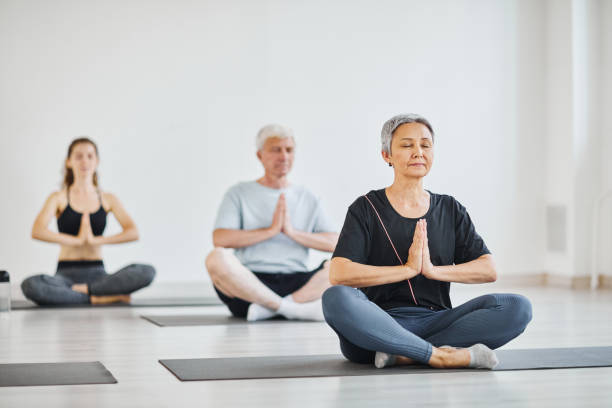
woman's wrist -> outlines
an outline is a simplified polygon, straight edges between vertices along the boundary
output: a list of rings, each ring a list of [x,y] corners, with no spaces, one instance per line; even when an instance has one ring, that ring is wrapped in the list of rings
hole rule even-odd
[[[411,279],[412,278],[419,274],[420,272],[416,270],[407,263],[403,265],[403,268],[405,272],[405,280]]]
[[[438,267],[434,265],[432,265],[428,271],[426,277],[429,279],[434,280],[438,280],[438,276],[440,271]]]
[[[102,236],[95,236],[91,238],[90,237],[89,244],[91,246],[97,246],[102,245],[106,242],[104,242],[104,237]]]
[[[79,247],[85,244],[85,242],[82,236],[74,236],[66,234],[61,234],[64,235],[64,242],[59,241],[62,244],[75,247]]]

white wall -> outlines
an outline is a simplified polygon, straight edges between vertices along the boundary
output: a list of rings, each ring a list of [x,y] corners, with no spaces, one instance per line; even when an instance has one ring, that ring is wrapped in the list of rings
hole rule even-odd
[[[612,2],[601,0],[601,11],[599,15],[599,23],[602,33],[600,42],[601,62],[601,85],[600,97],[601,103],[600,112],[602,135],[602,147],[600,153],[600,158],[602,166],[601,192],[612,192],[612,114],[612,60],[612,17]],[[599,250],[601,255],[599,266],[599,272],[612,276],[612,233],[612,198],[608,198],[602,207],[602,221],[601,226],[602,238]]]
[[[594,203],[601,194],[601,164],[599,152],[601,147],[602,134],[601,119],[601,29],[599,17],[601,10],[600,1],[574,0],[574,40],[573,49],[574,59],[573,63],[574,109],[574,120],[575,193],[575,247],[574,270],[579,274],[589,274],[593,255],[591,249],[594,244],[591,232]]]
[[[559,226],[558,235],[566,235],[564,249],[550,250],[550,238],[547,244],[547,268],[561,274],[569,275],[573,273],[573,258],[574,246],[573,227],[574,193],[575,187],[573,180],[574,169],[573,150],[573,129],[574,125],[573,108],[572,68],[573,64],[572,42],[573,36],[571,0],[555,0],[547,2],[545,18],[546,36],[546,101],[545,133],[546,141],[546,197],[547,211],[552,206],[566,209],[566,230]]]
[[[385,119],[399,112],[414,111],[429,117],[437,131],[436,163],[425,187],[455,196],[466,205],[504,274],[540,271],[545,268],[545,237],[544,214],[547,187],[546,96],[545,87],[546,3],[527,1],[339,1],[335,2],[261,1],[17,1],[0,0],[0,218],[0,267],[9,270],[16,281],[39,272],[53,272],[58,247],[30,240],[30,227],[46,196],[59,185],[62,161],[70,139],[87,134],[98,142],[101,152],[101,178],[104,189],[117,193],[136,220],[142,235],[138,243],[106,248],[106,264],[111,270],[134,260],[154,263],[160,281],[204,279],[203,258],[211,248],[211,231],[216,210],[225,188],[240,180],[254,179],[262,173],[254,155],[254,135],[261,125],[273,121],[293,126],[299,139],[293,179],[319,193],[340,229],[347,206],[361,193],[390,184],[392,171],[379,158],[379,130]]]
[[[609,169],[605,164],[608,160],[600,152],[604,151],[609,138],[604,131],[605,106],[603,102],[606,76],[603,48],[609,42],[605,37],[605,3],[598,0],[548,0],[546,4],[546,90],[547,122],[546,139],[546,205],[566,208],[565,217],[558,217],[545,227],[563,237],[564,249],[552,250],[547,244],[546,270],[552,274],[576,277],[588,276],[594,263],[593,217],[595,205],[602,194]],[[600,224],[601,231],[609,231],[610,217],[604,217]],[[609,247],[609,241],[599,247],[603,252]],[[565,229],[553,225],[564,222]]]

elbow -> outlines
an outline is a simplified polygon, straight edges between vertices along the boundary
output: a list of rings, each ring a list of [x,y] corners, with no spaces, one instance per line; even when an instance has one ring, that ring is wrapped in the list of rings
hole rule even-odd
[[[484,282],[489,283],[496,282],[498,275],[496,266],[492,256],[489,254],[482,257],[483,267]]]
[[[497,281],[497,267],[495,266],[495,262],[493,262],[493,258],[491,257],[489,257],[489,282],[493,282]]]
[[[218,247],[225,248],[227,247],[227,243],[223,240],[221,235],[217,230],[213,231],[213,238],[212,236],[213,245],[216,249]]]
[[[331,285],[333,286],[342,285],[342,282],[339,280],[335,278],[330,274],[330,276],[329,280]]]
[[[128,241],[138,241],[140,238],[139,232],[138,228],[134,225],[131,225],[125,229],[124,232],[126,237]]]
[[[329,281],[332,286],[341,285],[341,282],[336,275],[331,272],[331,270],[330,269],[329,280]]]
[[[488,281],[489,283],[496,282],[498,277],[497,271],[494,266],[489,272]]]
[[[330,262],[329,278],[330,284],[334,286],[337,285],[342,285],[344,281],[341,277],[341,266],[337,259],[333,258],[332,258]]]
[[[35,224],[32,228],[31,233],[31,238],[37,240],[39,240],[41,235],[40,234],[39,230]]]
[[[487,283],[497,282],[496,281],[498,276],[497,269],[492,259],[489,260],[489,265],[487,273]]]
[[[213,246],[216,248],[226,248],[226,246],[220,240],[216,239],[213,238]]]

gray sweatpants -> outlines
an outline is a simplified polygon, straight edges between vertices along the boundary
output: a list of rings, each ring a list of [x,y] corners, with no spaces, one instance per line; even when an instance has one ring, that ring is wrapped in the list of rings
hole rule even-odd
[[[78,283],[88,284],[89,294],[96,296],[128,294],[147,286],[154,280],[155,270],[151,265],[141,264],[132,264],[125,267],[113,274],[107,274],[102,261],[59,261],[55,276],[43,274],[30,277],[24,280],[21,285],[25,297],[40,305],[86,304],[91,302],[89,296],[72,290],[71,285]]]
[[[457,347],[468,347],[477,343],[482,343],[493,349],[500,347],[521,334],[532,319],[532,309],[530,301],[522,295],[510,294],[489,294],[480,296],[452,309],[435,311],[422,307],[408,306],[385,310],[369,300],[363,292],[351,287],[338,285],[327,289],[322,298],[323,310],[326,321],[339,336],[341,351],[348,360],[359,363],[373,363],[376,351],[409,357],[424,364],[428,363],[432,353],[432,347],[446,345]]]

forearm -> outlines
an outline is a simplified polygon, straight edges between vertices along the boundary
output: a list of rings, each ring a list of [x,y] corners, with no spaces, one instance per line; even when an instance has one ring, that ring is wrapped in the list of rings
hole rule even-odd
[[[454,265],[442,266],[434,266],[433,271],[433,275],[430,279],[447,282],[466,283],[483,283],[494,282],[497,278],[496,268],[490,255],[484,255],[477,259],[466,263]]]
[[[334,285],[343,285],[357,288],[373,286],[398,282],[406,280],[415,276],[419,273],[405,265],[391,266],[376,266],[366,265],[350,261],[349,259],[337,257],[331,259],[330,272],[330,282]]]
[[[139,239],[138,229],[134,228],[129,228],[119,233],[114,235],[104,236],[98,236],[93,238],[92,245],[100,245],[117,244],[136,241]]]
[[[338,234],[333,232],[313,233],[294,230],[290,233],[286,233],[289,237],[298,243],[308,248],[326,252],[333,252],[337,243],[338,238]]]
[[[213,243],[215,247],[238,248],[250,246],[271,238],[277,234],[278,232],[270,228],[260,228],[262,229],[249,230],[217,229],[213,231]]]
[[[31,235],[33,239],[39,240],[44,242],[57,243],[61,245],[70,246],[79,246],[83,244],[82,240],[78,237],[73,235],[62,233],[58,233],[50,230],[46,228],[42,229],[38,229],[34,228]]]

